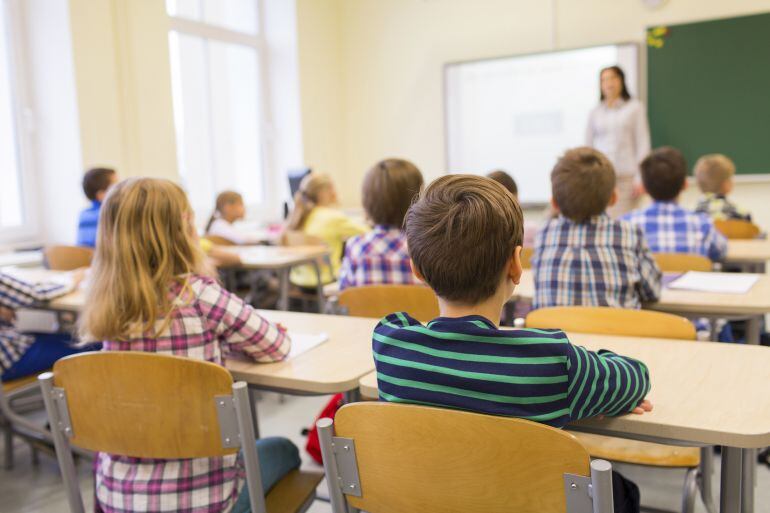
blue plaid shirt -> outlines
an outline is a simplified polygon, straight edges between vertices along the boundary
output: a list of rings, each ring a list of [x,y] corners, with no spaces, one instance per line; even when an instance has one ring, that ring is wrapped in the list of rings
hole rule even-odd
[[[346,243],[344,255],[340,271],[340,289],[357,286],[387,284],[420,284],[417,278],[413,275],[405,235],[399,228],[377,225],[371,232],[348,239]]]
[[[35,284],[26,282],[0,271],[0,307],[13,310],[39,302],[48,300],[61,295],[72,289],[62,284],[50,283],[43,283]],[[0,318],[0,375],[18,361],[34,340],[33,337],[21,334],[12,323],[7,322]]]
[[[550,220],[536,236],[532,264],[535,286],[534,308],[581,305],[586,306],[607,306],[625,308],[640,308],[642,303],[659,300],[661,285],[661,273],[647,245],[640,229],[625,222],[611,219],[608,215],[602,214],[582,223],[577,223],[563,216]]]
[[[656,253],[689,253],[705,256],[714,261],[722,260],[727,252],[727,239],[717,231],[708,215],[690,211],[673,202],[654,202],[650,207],[632,212],[622,218],[638,226],[643,230],[652,251]]]

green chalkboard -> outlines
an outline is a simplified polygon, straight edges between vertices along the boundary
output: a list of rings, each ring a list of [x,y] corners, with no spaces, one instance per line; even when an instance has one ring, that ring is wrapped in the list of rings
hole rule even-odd
[[[649,28],[647,32],[648,80],[648,108],[653,147],[671,144],[684,152],[691,167],[700,155],[717,152],[723,153],[734,159],[739,174],[770,174],[770,13],[727,19]]]

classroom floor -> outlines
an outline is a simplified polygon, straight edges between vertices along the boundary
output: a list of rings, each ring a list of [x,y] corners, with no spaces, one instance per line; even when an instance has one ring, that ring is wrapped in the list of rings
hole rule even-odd
[[[0,510],[4,513],[66,513],[66,499],[55,461],[47,456],[41,454],[39,466],[33,466],[25,444],[17,443],[16,468],[11,472],[0,469]],[[264,393],[259,405],[260,424],[263,436],[283,435],[291,439],[302,448],[305,440],[300,433],[301,429],[309,424],[329,397],[285,397],[283,404],[279,403],[277,394]],[[684,472],[673,470],[655,470],[637,467],[615,466],[641,487],[643,505],[676,511],[680,506],[680,496]],[[760,465],[757,476],[756,513],[770,513],[770,469]],[[92,504],[91,464],[81,462],[79,469],[81,476],[81,486],[86,503],[86,510],[90,512]],[[331,509],[327,503],[317,501],[309,511],[313,513],[329,513]],[[303,465],[308,468],[321,469],[303,452]],[[714,487],[718,492],[719,474],[718,469],[714,477]],[[705,513],[705,508],[698,501],[695,512]],[[319,493],[326,497],[325,483],[321,483]],[[0,447],[0,461],[2,461],[2,447]]]

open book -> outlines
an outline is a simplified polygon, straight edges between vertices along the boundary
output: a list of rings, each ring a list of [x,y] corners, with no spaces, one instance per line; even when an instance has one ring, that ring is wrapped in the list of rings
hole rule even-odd
[[[323,332],[314,334],[297,332],[289,330],[288,334],[292,342],[291,349],[287,359],[292,359],[299,356],[325,342],[328,340],[328,335]]]
[[[684,274],[668,284],[667,288],[675,290],[687,290],[701,292],[738,294],[745,294],[752,288],[759,278],[757,274],[739,273],[695,272],[691,271]]]

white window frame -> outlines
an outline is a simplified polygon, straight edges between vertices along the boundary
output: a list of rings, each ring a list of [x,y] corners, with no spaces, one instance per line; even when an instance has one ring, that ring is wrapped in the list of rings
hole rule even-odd
[[[7,26],[10,67],[9,71],[11,92],[14,110],[16,143],[18,153],[23,222],[21,226],[10,228],[0,228],[0,247],[8,246],[13,247],[38,242],[40,238],[40,215],[38,198],[34,191],[37,191],[37,171],[34,159],[34,123],[35,115],[29,77],[29,70],[24,64],[29,62],[26,43],[24,0],[0,0],[0,9],[4,10],[8,26]]]
[[[268,220],[280,211],[283,198],[269,192],[278,185],[278,174],[275,169],[271,142],[273,138],[273,127],[270,94],[270,82],[268,78],[268,51],[264,23],[265,17],[263,0],[251,0],[256,3],[257,27],[257,34],[250,34],[220,26],[179,16],[168,14],[169,22],[169,33],[174,32],[187,35],[205,38],[213,41],[236,44],[250,47],[256,50],[258,63],[258,78],[261,95],[258,99],[260,134],[259,140],[262,169],[262,199],[260,203],[246,205],[248,209],[247,220],[251,221],[255,220],[260,221]],[[207,211],[199,218],[209,217]],[[214,191],[212,195],[220,191]]]

